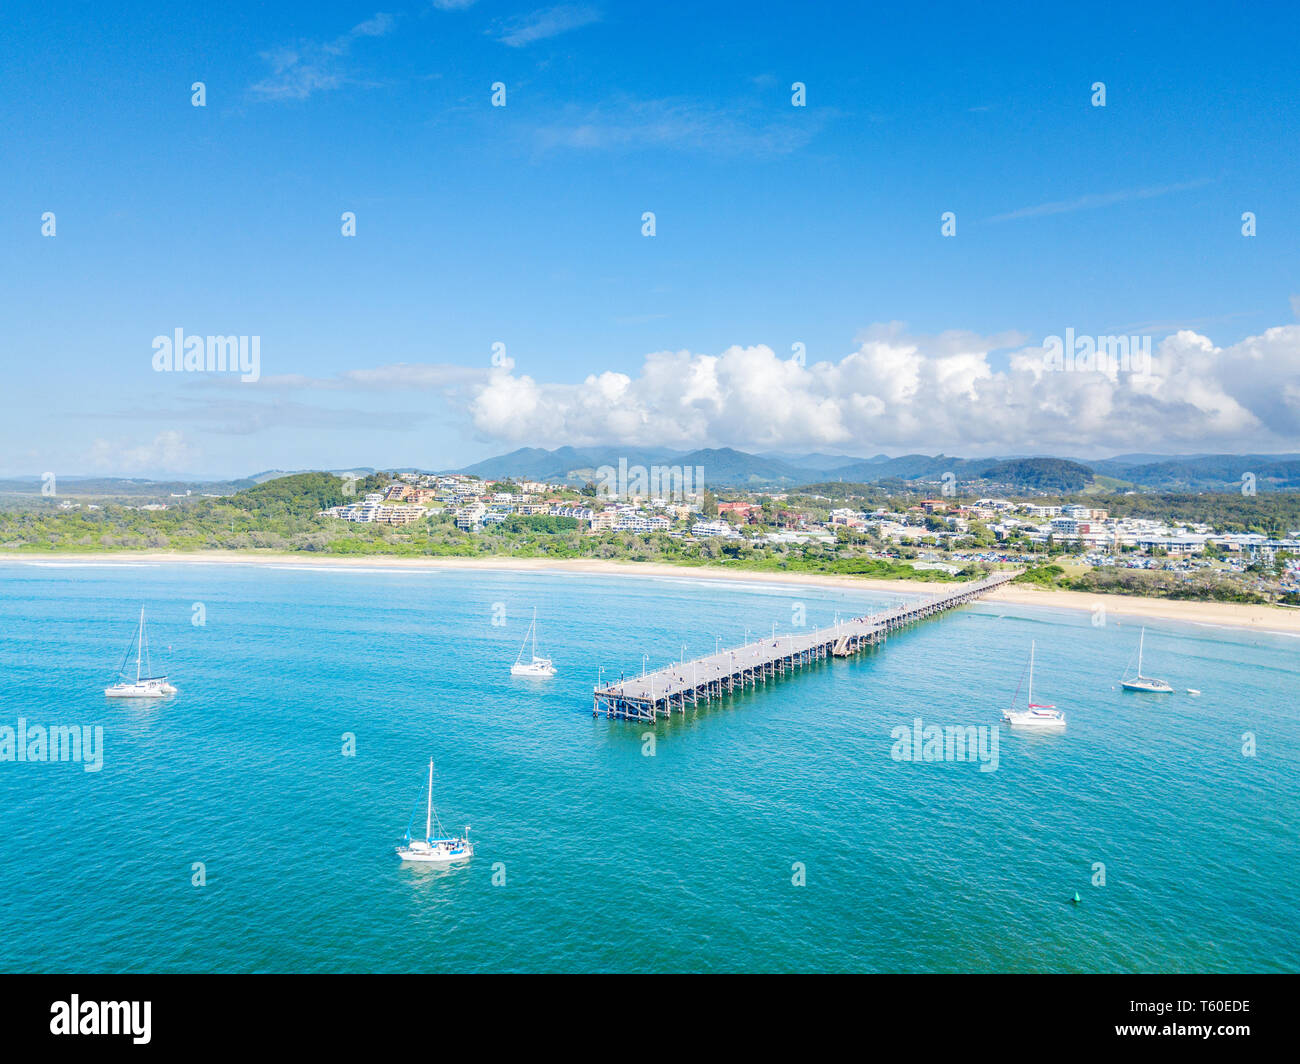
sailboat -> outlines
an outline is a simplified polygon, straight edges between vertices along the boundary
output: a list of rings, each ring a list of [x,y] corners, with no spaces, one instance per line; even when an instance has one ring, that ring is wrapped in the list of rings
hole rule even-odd
[[[404,845],[397,847],[395,851],[402,861],[416,863],[449,863],[469,859],[473,853],[473,847],[468,838],[470,827],[466,826],[464,836],[456,838],[445,836],[441,824],[437,821],[432,804],[432,784],[434,764],[431,758],[429,768],[426,813],[426,832],[423,840],[412,840],[409,824],[404,839]]]
[[[1052,704],[1037,704],[1033,702],[1032,691],[1035,649],[1035,642],[1031,640],[1031,650],[1028,673],[1029,678],[1027,708],[1023,710],[1016,709],[1013,697],[1013,706],[1003,711],[1001,720],[1013,727],[1032,729],[1064,729],[1066,725],[1065,715]],[[1015,697],[1018,697],[1018,687]]]
[[[166,676],[151,676],[152,668],[149,655],[143,608],[142,606],[138,630],[119,667],[119,681],[105,689],[105,696],[112,698],[156,698],[175,693],[177,689],[169,683]],[[135,677],[132,681],[126,668],[131,648],[137,649]]]
[[[551,659],[538,656],[536,650],[536,608],[534,608],[533,617],[516,661],[511,669],[511,674],[515,676],[532,676],[536,677],[553,676],[556,672]],[[524,652],[530,645],[531,639],[531,660],[525,664],[524,657]]]
[[[1143,628],[1140,635],[1138,658],[1137,673],[1133,678],[1122,677],[1120,682],[1122,689],[1152,693],[1172,693],[1174,689],[1166,680],[1143,676],[1142,671],[1144,633],[1145,629]]]

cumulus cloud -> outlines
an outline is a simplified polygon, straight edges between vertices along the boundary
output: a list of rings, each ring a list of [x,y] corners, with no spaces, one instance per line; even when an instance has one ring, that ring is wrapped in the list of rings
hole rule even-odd
[[[936,452],[1093,454],[1118,450],[1285,449],[1300,444],[1300,325],[1281,326],[1222,349],[1195,331],[1182,330],[1153,343],[1149,373],[1053,370],[1045,363],[1046,347],[1026,345],[1022,335],[983,336],[959,331],[916,337],[894,322],[864,331],[853,350],[839,358],[802,364],[763,345],[729,347],[718,355],[669,350],[649,354],[635,375],[609,371],[591,375],[579,384],[540,381],[509,366],[497,367],[473,393],[468,409],[476,430],[490,439],[546,446],[609,443],[687,447],[730,446],[747,449],[825,447]]]

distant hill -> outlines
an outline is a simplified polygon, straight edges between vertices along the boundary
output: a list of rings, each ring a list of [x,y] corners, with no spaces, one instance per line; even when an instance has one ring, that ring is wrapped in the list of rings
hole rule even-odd
[[[54,482],[59,496],[128,497],[163,497],[187,493],[227,495],[252,486],[256,482],[251,478],[223,481],[177,480],[156,480],[145,478],[88,477],[83,476],[58,476]],[[41,495],[44,481],[39,477],[15,477],[0,480],[0,494]]]
[[[766,458],[729,448],[695,450],[681,456],[673,463],[689,467],[703,467],[705,483],[738,487],[763,487],[781,485],[794,486],[809,479],[809,471],[776,459]]]
[[[289,470],[269,470],[254,474],[248,479],[255,483],[260,483],[283,477],[315,472],[325,472],[338,476],[349,473],[361,476],[373,474],[378,471],[371,467],[356,466],[343,470],[313,470],[309,469]],[[418,472],[410,467],[403,469],[385,469],[389,472]]]
[[[1176,456],[1148,453],[1133,453],[1114,456],[1104,461],[1108,464],[1127,466],[1137,466],[1169,461],[1180,461],[1205,457],[1201,454],[1183,455]],[[1086,464],[1090,464],[1082,460]]]
[[[892,457],[882,454],[863,459],[827,453],[750,453],[731,448],[707,448],[690,451],[653,447],[591,446],[554,449],[523,448],[454,470],[489,480],[519,478],[580,484],[593,479],[601,466],[617,468],[621,458],[631,466],[703,466],[705,485],[716,489],[787,490],[812,484],[874,485],[891,489],[936,490],[950,473],[961,484],[982,492],[1005,489],[1049,493],[1084,491],[1099,493],[1131,490],[1191,493],[1241,490],[1244,473],[1252,473],[1257,491],[1300,491],[1300,454],[1178,455],[1129,454],[1098,460],[1063,458],[1049,455],[975,458],[915,453]],[[60,496],[146,497],[165,498],[173,494],[229,494],[295,477],[352,473],[366,477],[377,472],[367,466],[342,470],[265,470],[241,479],[221,481],[62,476],[56,481]],[[42,479],[32,476],[0,479],[0,495],[40,495]],[[383,472],[422,472],[414,468],[384,467]]]
[[[1028,458],[999,462],[980,473],[980,479],[1016,489],[1055,494],[1071,494],[1083,491],[1094,479],[1094,472],[1086,466],[1070,460],[1050,458]]]
[[[650,448],[581,448],[564,447],[551,451],[534,448],[525,448],[464,467],[456,472],[494,480],[513,476],[541,480],[558,480],[579,483],[593,478],[597,469],[607,466],[617,469],[621,460],[632,466],[704,466],[705,483],[735,487],[754,485],[796,484],[808,479],[808,471],[772,458],[766,458],[728,448],[704,449],[687,452]]]
[[[1115,459],[1088,463],[1095,472],[1116,477],[1140,486],[1166,491],[1216,491],[1241,488],[1246,473],[1254,475],[1257,490],[1300,490],[1300,455],[1257,455],[1212,455],[1170,458],[1134,465],[1121,465]]]
[[[778,452],[764,452],[754,456],[763,459],[770,459],[800,469],[807,469],[825,471],[842,468],[856,464],[886,462],[890,460],[888,456],[883,454],[866,459],[845,455],[817,453],[807,454],[794,454]]]
[[[952,473],[960,480],[975,478],[986,468],[996,463],[997,459],[979,459],[969,460],[942,455],[930,456],[919,454],[911,454],[893,458],[864,461],[826,471],[826,479],[868,483],[890,480],[941,482],[945,473]]]
[[[386,476],[373,474],[356,482],[349,496],[344,491],[345,481],[332,473],[308,472],[287,475],[268,480],[237,493],[229,499],[229,503],[262,517],[295,516],[306,517],[328,508],[356,501],[368,492],[378,490],[387,480]]]
[[[605,447],[601,448],[575,448],[566,446],[555,450],[521,448],[508,454],[487,459],[454,471],[491,480],[509,477],[520,477],[539,480],[584,480],[590,477],[577,474],[589,473],[603,465],[617,466],[620,458],[626,459],[629,465],[644,465],[685,464],[678,461],[681,452],[664,449]]]

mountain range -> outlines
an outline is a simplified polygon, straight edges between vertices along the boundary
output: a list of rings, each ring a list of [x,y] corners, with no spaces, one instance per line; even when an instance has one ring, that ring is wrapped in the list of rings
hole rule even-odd
[[[596,478],[596,470],[603,466],[617,468],[621,459],[631,466],[677,465],[703,468],[705,485],[730,488],[788,488],[814,483],[836,482],[870,484],[901,482],[917,487],[942,484],[949,473],[960,483],[986,482],[991,490],[997,486],[1054,492],[1083,490],[1089,485],[1118,490],[1127,488],[1169,491],[1219,491],[1240,489],[1249,473],[1257,490],[1300,490],[1300,454],[1260,455],[1165,455],[1131,454],[1100,460],[1065,459],[1046,456],[1016,456],[969,459],[943,455],[912,454],[894,457],[881,454],[868,458],[829,454],[749,453],[728,448],[676,451],[664,448],[564,447],[553,450],[524,448],[456,470],[488,479],[513,477],[580,483]]]
[[[864,458],[841,454],[750,453],[729,448],[713,448],[684,451],[661,448],[607,447],[522,448],[453,471],[493,480],[512,478],[579,484],[598,479],[601,466],[668,466],[703,467],[703,484],[716,489],[784,490],[812,485],[857,484],[937,492],[948,479],[979,493],[1013,490],[1056,494],[1110,491],[1216,492],[1241,490],[1248,484],[1258,491],[1300,491],[1300,454],[1188,455],[1125,454],[1098,460],[1032,456],[1011,456],[968,459],[954,456],[914,454],[892,457],[882,454]],[[299,471],[265,470],[247,477],[222,481],[177,478],[59,477],[59,494],[158,497],[186,492],[228,494]],[[0,478],[0,494],[29,495],[41,493],[40,477]],[[423,472],[415,467],[385,468],[390,472]],[[364,475],[376,470],[355,466],[346,471]]]

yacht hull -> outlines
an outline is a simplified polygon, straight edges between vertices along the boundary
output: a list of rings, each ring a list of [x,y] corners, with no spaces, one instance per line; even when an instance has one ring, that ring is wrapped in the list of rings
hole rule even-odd
[[[1126,690],[1158,694],[1169,694],[1174,692],[1172,686],[1162,681],[1121,681],[1121,687]]]
[[[132,684],[116,684],[105,689],[105,697],[112,698],[143,699],[162,698],[177,691],[174,687],[168,684]]]
[[[437,848],[427,851],[414,851],[404,848],[398,848],[397,855],[403,863],[438,864],[449,864],[467,860],[474,854],[472,848],[456,851],[448,851]]]
[[[1027,714],[1008,712],[1003,714],[1002,721],[1011,727],[1025,730],[1044,731],[1056,731],[1065,730],[1066,722],[1063,716],[1058,718],[1038,717]]]
[[[516,676],[539,677],[547,677],[555,675],[556,671],[553,666],[548,664],[543,666],[535,665],[528,665],[516,664],[511,667],[511,675]]]

